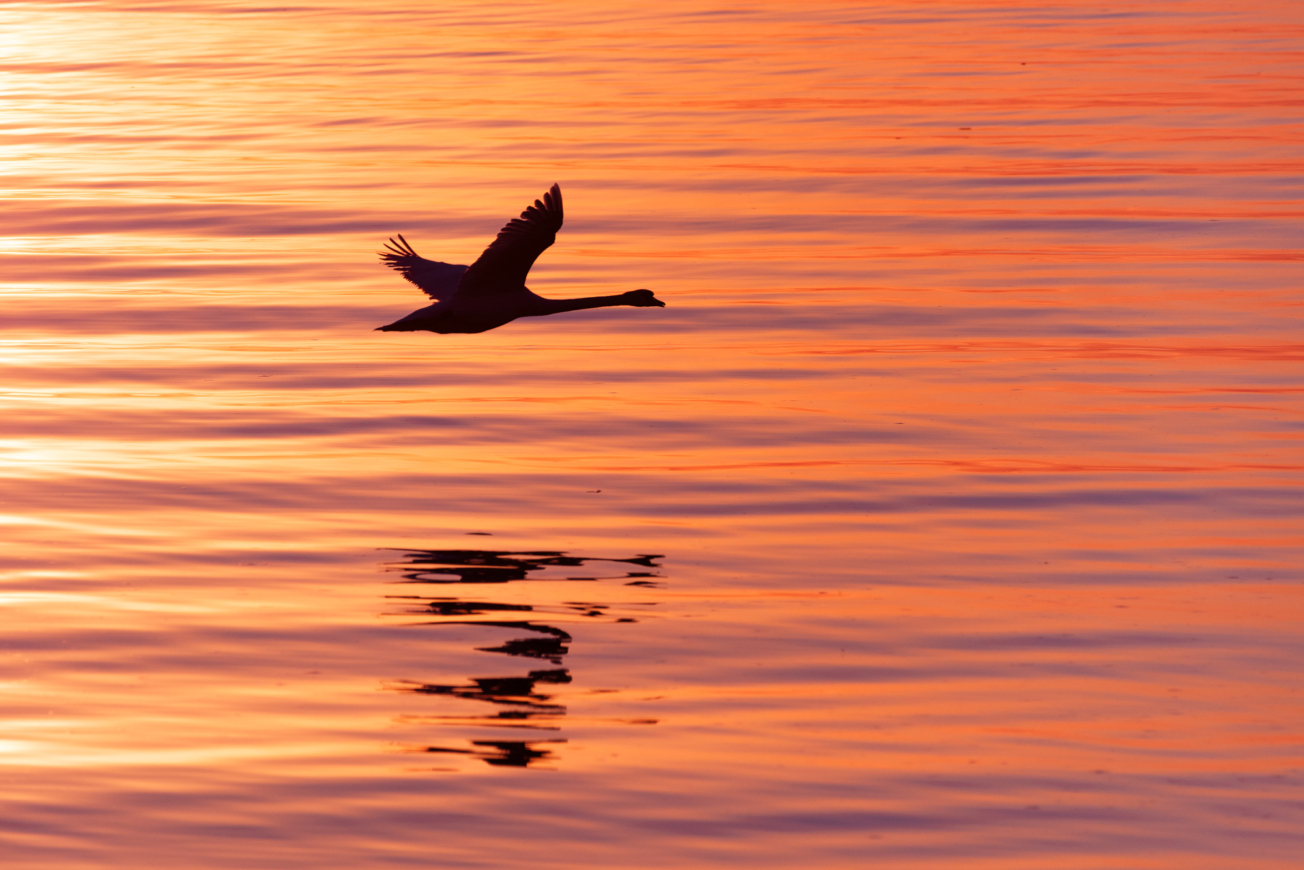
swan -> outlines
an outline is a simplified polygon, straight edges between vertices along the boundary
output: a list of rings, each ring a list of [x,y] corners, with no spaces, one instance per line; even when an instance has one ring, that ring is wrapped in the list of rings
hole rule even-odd
[[[556,184],[516,219],[511,219],[471,267],[428,260],[418,255],[401,234],[385,243],[386,251],[378,253],[382,261],[437,301],[377,330],[382,331],[429,331],[442,334],[486,332],[519,318],[610,306],[665,307],[649,289],[638,289],[618,295],[568,299],[547,299],[530,291],[523,282],[537,257],[552,244],[564,220],[560,187]]]

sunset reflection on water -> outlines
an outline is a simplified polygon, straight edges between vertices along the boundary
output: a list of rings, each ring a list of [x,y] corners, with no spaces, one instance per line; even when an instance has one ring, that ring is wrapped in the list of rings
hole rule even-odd
[[[5,798],[0,850],[15,868],[723,867],[1294,869],[1300,852],[1301,395],[1300,9],[1273,3],[947,4],[760,3],[717,8],[673,1],[659,4],[465,4],[14,3],[0,8],[4,177],[0,419]],[[651,288],[668,308],[577,311],[468,336],[372,332],[426,301],[375,258],[383,240],[401,231],[425,257],[469,264],[502,225],[556,181],[566,193],[566,225],[529,275],[532,290],[560,299]]]

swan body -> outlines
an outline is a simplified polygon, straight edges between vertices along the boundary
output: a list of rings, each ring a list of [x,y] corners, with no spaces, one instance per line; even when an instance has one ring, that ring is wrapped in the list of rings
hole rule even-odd
[[[536,258],[553,243],[564,218],[560,188],[555,183],[547,194],[506,225],[476,262],[469,267],[420,258],[401,234],[389,240],[380,256],[382,262],[398,271],[436,302],[378,329],[382,331],[429,331],[443,334],[486,332],[521,317],[542,316],[575,310],[624,305],[639,307],[665,307],[650,290],[640,289],[616,295],[573,299],[548,299],[531,292],[523,283]]]

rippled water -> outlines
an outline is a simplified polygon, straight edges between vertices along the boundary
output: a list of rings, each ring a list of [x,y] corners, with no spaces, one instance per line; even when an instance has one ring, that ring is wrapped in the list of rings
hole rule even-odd
[[[1297,868],[1304,840],[1301,741],[1301,320],[1303,6],[1204,2],[795,4],[328,3],[284,7],[215,3],[11,3],[0,7],[3,314],[0,318],[3,583],[0,842],[7,868],[372,868],[388,867]],[[425,302],[374,257],[383,238],[400,231],[427,257],[470,263],[501,225],[556,180],[566,193],[567,225],[530,275],[534,291],[563,298],[652,287],[668,308],[588,311],[514,323],[481,336],[372,332]]]

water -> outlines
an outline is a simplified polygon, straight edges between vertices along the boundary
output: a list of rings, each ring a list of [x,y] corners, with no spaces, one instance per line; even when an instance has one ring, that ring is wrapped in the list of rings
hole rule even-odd
[[[1282,4],[1182,2],[707,6],[671,1],[654,4],[444,4],[13,3],[0,8],[5,192],[0,455],[3,543],[3,846],[6,868],[470,867],[1296,868],[1301,847],[1301,404],[1300,9]],[[574,312],[467,337],[372,332],[425,303],[374,257],[384,237],[400,231],[427,257],[470,263],[501,225],[556,180],[566,193],[567,225],[530,275],[535,291],[560,298],[651,287],[669,307]]]

